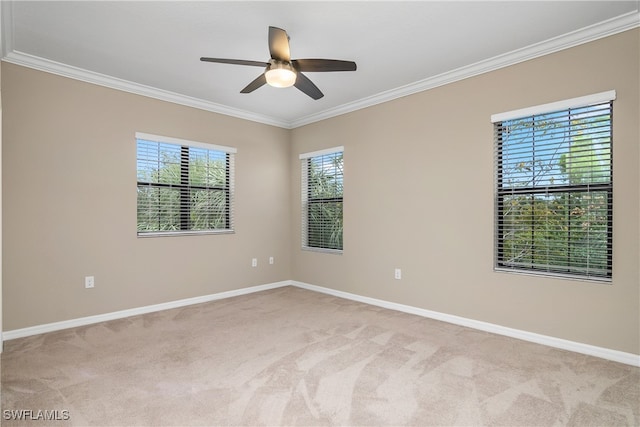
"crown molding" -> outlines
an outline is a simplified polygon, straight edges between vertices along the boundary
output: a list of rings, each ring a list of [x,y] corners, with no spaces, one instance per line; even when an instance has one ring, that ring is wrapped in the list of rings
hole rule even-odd
[[[428,90],[553,53],[635,28],[640,27],[640,14],[638,10],[532,45],[463,67],[456,69],[349,103],[290,121],[282,120],[269,116],[238,109],[192,97],[132,82],[27,54],[13,49],[13,29],[11,1],[0,1],[1,32],[3,61],[98,85],[190,107],[287,129],[291,129],[327,119]]]
[[[238,109],[192,97],[121,79],[38,57],[18,51],[12,50],[4,57],[3,61],[70,78],[147,97],[229,116],[279,127],[289,128],[289,123],[275,118]]]
[[[14,49],[13,1],[0,0],[0,56],[3,61],[54,74],[118,90],[177,104],[251,121],[284,128],[290,128],[290,123],[272,117],[234,108],[197,98],[176,93],[98,73],[28,54]]]
[[[466,66],[456,69],[410,84],[389,90],[366,98],[315,114],[306,116],[291,122],[291,129],[341,115],[410,95],[503,68],[573,47],[632,29],[640,26],[640,11],[632,12],[523,48]]]

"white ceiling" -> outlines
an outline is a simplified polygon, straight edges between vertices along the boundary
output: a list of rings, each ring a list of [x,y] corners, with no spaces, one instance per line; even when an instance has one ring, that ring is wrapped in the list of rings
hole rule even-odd
[[[1,5],[3,60],[103,85],[281,127],[292,128],[478,74],[639,26],[639,1],[357,1],[353,2],[211,1],[196,2],[178,1],[107,2],[103,1],[3,1]],[[285,29],[289,33],[292,58],[320,58],[354,60],[359,68],[356,72],[313,73],[306,74],[326,95],[316,102],[295,88],[277,89],[266,85],[250,94],[239,94],[240,90],[261,73],[262,68],[201,62],[201,56],[268,61],[267,32],[270,25]]]

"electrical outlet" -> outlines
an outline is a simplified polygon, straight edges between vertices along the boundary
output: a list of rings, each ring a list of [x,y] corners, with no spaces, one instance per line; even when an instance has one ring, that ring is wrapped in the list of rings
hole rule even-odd
[[[272,265],[274,264],[274,257],[272,256],[270,257],[269,258],[269,264]]]
[[[400,280],[402,277],[402,273],[400,268],[396,268],[394,274],[395,279]]]
[[[85,279],[85,288],[94,288],[95,284],[95,280],[94,276],[86,276]]]
[[[258,262],[257,258],[252,258],[252,264],[251,262],[252,267],[257,267],[258,263]]]

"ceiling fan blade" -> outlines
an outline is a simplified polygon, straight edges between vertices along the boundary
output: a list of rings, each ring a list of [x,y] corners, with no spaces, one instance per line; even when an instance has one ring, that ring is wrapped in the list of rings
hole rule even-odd
[[[296,81],[294,86],[315,100],[321,99],[324,95],[314,83],[303,74],[298,71]]]
[[[201,57],[200,60],[206,62],[223,63],[228,64],[241,65],[254,66],[265,67],[269,64],[265,62],[247,60],[227,59],[219,58],[215,58]]]
[[[273,59],[287,62],[290,61],[290,55],[289,38],[285,30],[275,27],[269,26],[269,47],[271,58]]]
[[[335,60],[327,59],[299,59],[291,61],[294,67],[295,68],[300,71],[317,72],[347,71],[355,71],[357,68],[356,63],[352,61]]]
[[[264,73],[263,73],[250,83],[244,88],[242,89],[240,93],[248,93],[252,92],[257,89],[266,84],[266,78]]]

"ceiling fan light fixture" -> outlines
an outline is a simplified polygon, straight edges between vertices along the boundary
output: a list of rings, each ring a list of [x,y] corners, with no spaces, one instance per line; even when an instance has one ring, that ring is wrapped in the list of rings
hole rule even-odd
[[[293,86],[314,100],[318,100],[324,96],[320,90],[303,72],[311,72],[356,71],[356,62],[343,60],[329,59],[291,59],[290,54],[289,38],[285,30],[270,25],[268,37],[270,58],[268,62],[222,58],[201,57],[200,61],[229,64],[264,67],[264,71],[239,92],[243,94],[251,93],[266,84],[278,88],[284,88]]]
[[[274,61],[270,63],[268,70],[265,73],[265,77],[268,84],[273,87],[282,88],[290,87],[294,85],[296,81],[297,75],[290,63],[279,61]]]

